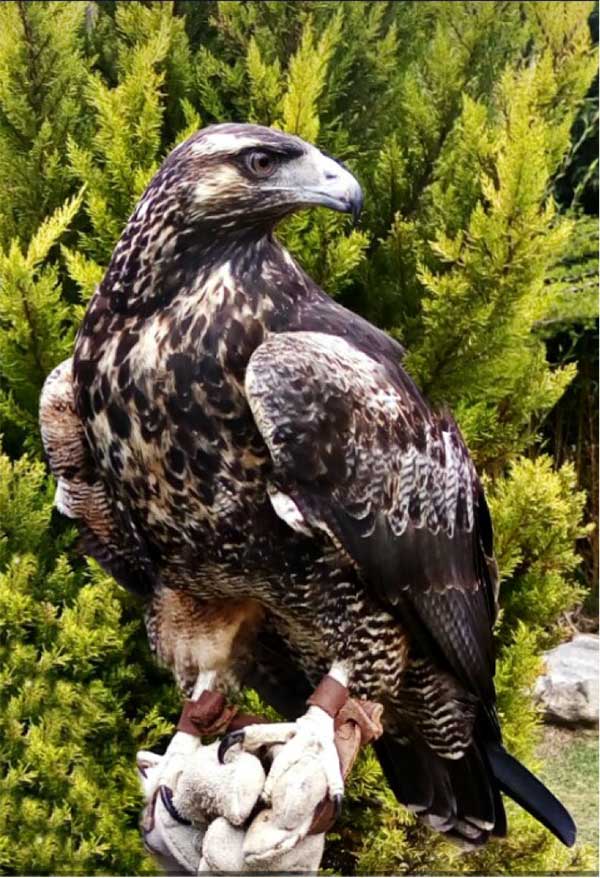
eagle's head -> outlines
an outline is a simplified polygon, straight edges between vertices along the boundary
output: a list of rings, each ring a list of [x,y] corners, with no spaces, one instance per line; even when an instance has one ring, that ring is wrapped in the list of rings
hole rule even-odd
[[[260,264],[260,248],[251,245],[270,240],[270,232],[279,220],[299,209],[319,205],[358,216],[362,205],[362,191],[356,180],[342,165],[299,138],[270,128],[244,124],[220,124],[200,130],[174,149],[154,177],[139,202],[114,251],[100,289],[117,311],[143,311],[148,313],[180,291],[190,289],[217,264],[232,260],[234,252]]]
[[[356,180],[341,164],[298,137],[270,128],[246,124],[219,124],[200,130],[176,148],[167,159],[162,172],[176,181],[178,197],[185,219],[191,223],[212,227],[217,233],[236,228],[271,227],[283,217],[299,209],[319,205],[358,216],[362,206],[362,191]]]

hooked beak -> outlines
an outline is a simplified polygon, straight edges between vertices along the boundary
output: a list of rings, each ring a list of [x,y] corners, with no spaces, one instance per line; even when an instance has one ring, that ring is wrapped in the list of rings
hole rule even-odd
[[[318,157],[315,162],[318,179],[315,183],[302,186],[302,200],[304,204],[324,206],[340,212],[351,214],[356,225],[363,206],[363,195],[361,187],[353,175],[340,163],[316,150]]]

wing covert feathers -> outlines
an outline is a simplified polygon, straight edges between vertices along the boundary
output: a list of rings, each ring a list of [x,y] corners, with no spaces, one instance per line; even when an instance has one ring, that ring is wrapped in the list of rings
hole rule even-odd
[[[568,845],[573,843],[575,830],[570,816],[544,786],[502,748],[495,704],[492,628],[496,615],[498,585],[490,517],[482,489],[457,426],[449,416],[434,414],[424,403],[416,387],[396,365],[379,362],[340,338],[309,331],[268,336],[250,358],[245,384],[249,405],[273,459],[272,491],[280,491],[286,499],[285,520],[295,506],[305,527],[324,532],[357,567],[367,587],[385,604],[412,635],[412,655],[398,697],[398,725],[374,744],[382,766],[394,793],[432,827],[470,847],[484,843],[490,835],[505,835],[506,821],[500,790],[506,792]]]

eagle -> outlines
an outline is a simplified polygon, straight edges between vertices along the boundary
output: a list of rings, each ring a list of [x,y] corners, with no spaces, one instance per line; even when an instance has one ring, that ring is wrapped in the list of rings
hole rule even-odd
[[[493,630],[499,589],[491,520],[482,485],[455,420],[430,406],[402,365],[404,350],[397,341],[329,297],[302,269],[273,234],[280,220],[315,205],[358,216],[364,199],[358,182],[343,164],[293,134],[250,124],[217,124],[198,131],[171,151],[140,199],[113,251],[108,269],[90,301],[70,358],[48,377],[40,401],[41,432],[50,467],[57,480],[56,506],[80,525],[85,548],[120,584],[141,598],[151,648],[187,695],[251,685],[290,721],[249,727],[224,739],[220,757],[234,744],[251,750],[275,741],[285,743],[277,760],[311,746],[324,761],[330,796],[339,803],[344,785],[332,755],[334,721],[317,697],[308,698],[324,678],[355,699],[380,703],[384,733],[373,745],[395,797],[434,829],[472,847],[507,832],[502,793],[514,799],[568,846],[575,842],[575,823],[557,799],[503,747],[496,705]]]

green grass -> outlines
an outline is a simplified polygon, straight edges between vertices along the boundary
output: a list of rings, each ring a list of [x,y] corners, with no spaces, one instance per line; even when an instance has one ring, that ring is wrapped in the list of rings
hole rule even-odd
[[[546,725],[537,754],[544,766],[540,772],[541,778],[570,811],[578,827],[578,841],[593,847],[598,863],[599,832],[599,768],[598,735],[596,730],[573,730]]]

